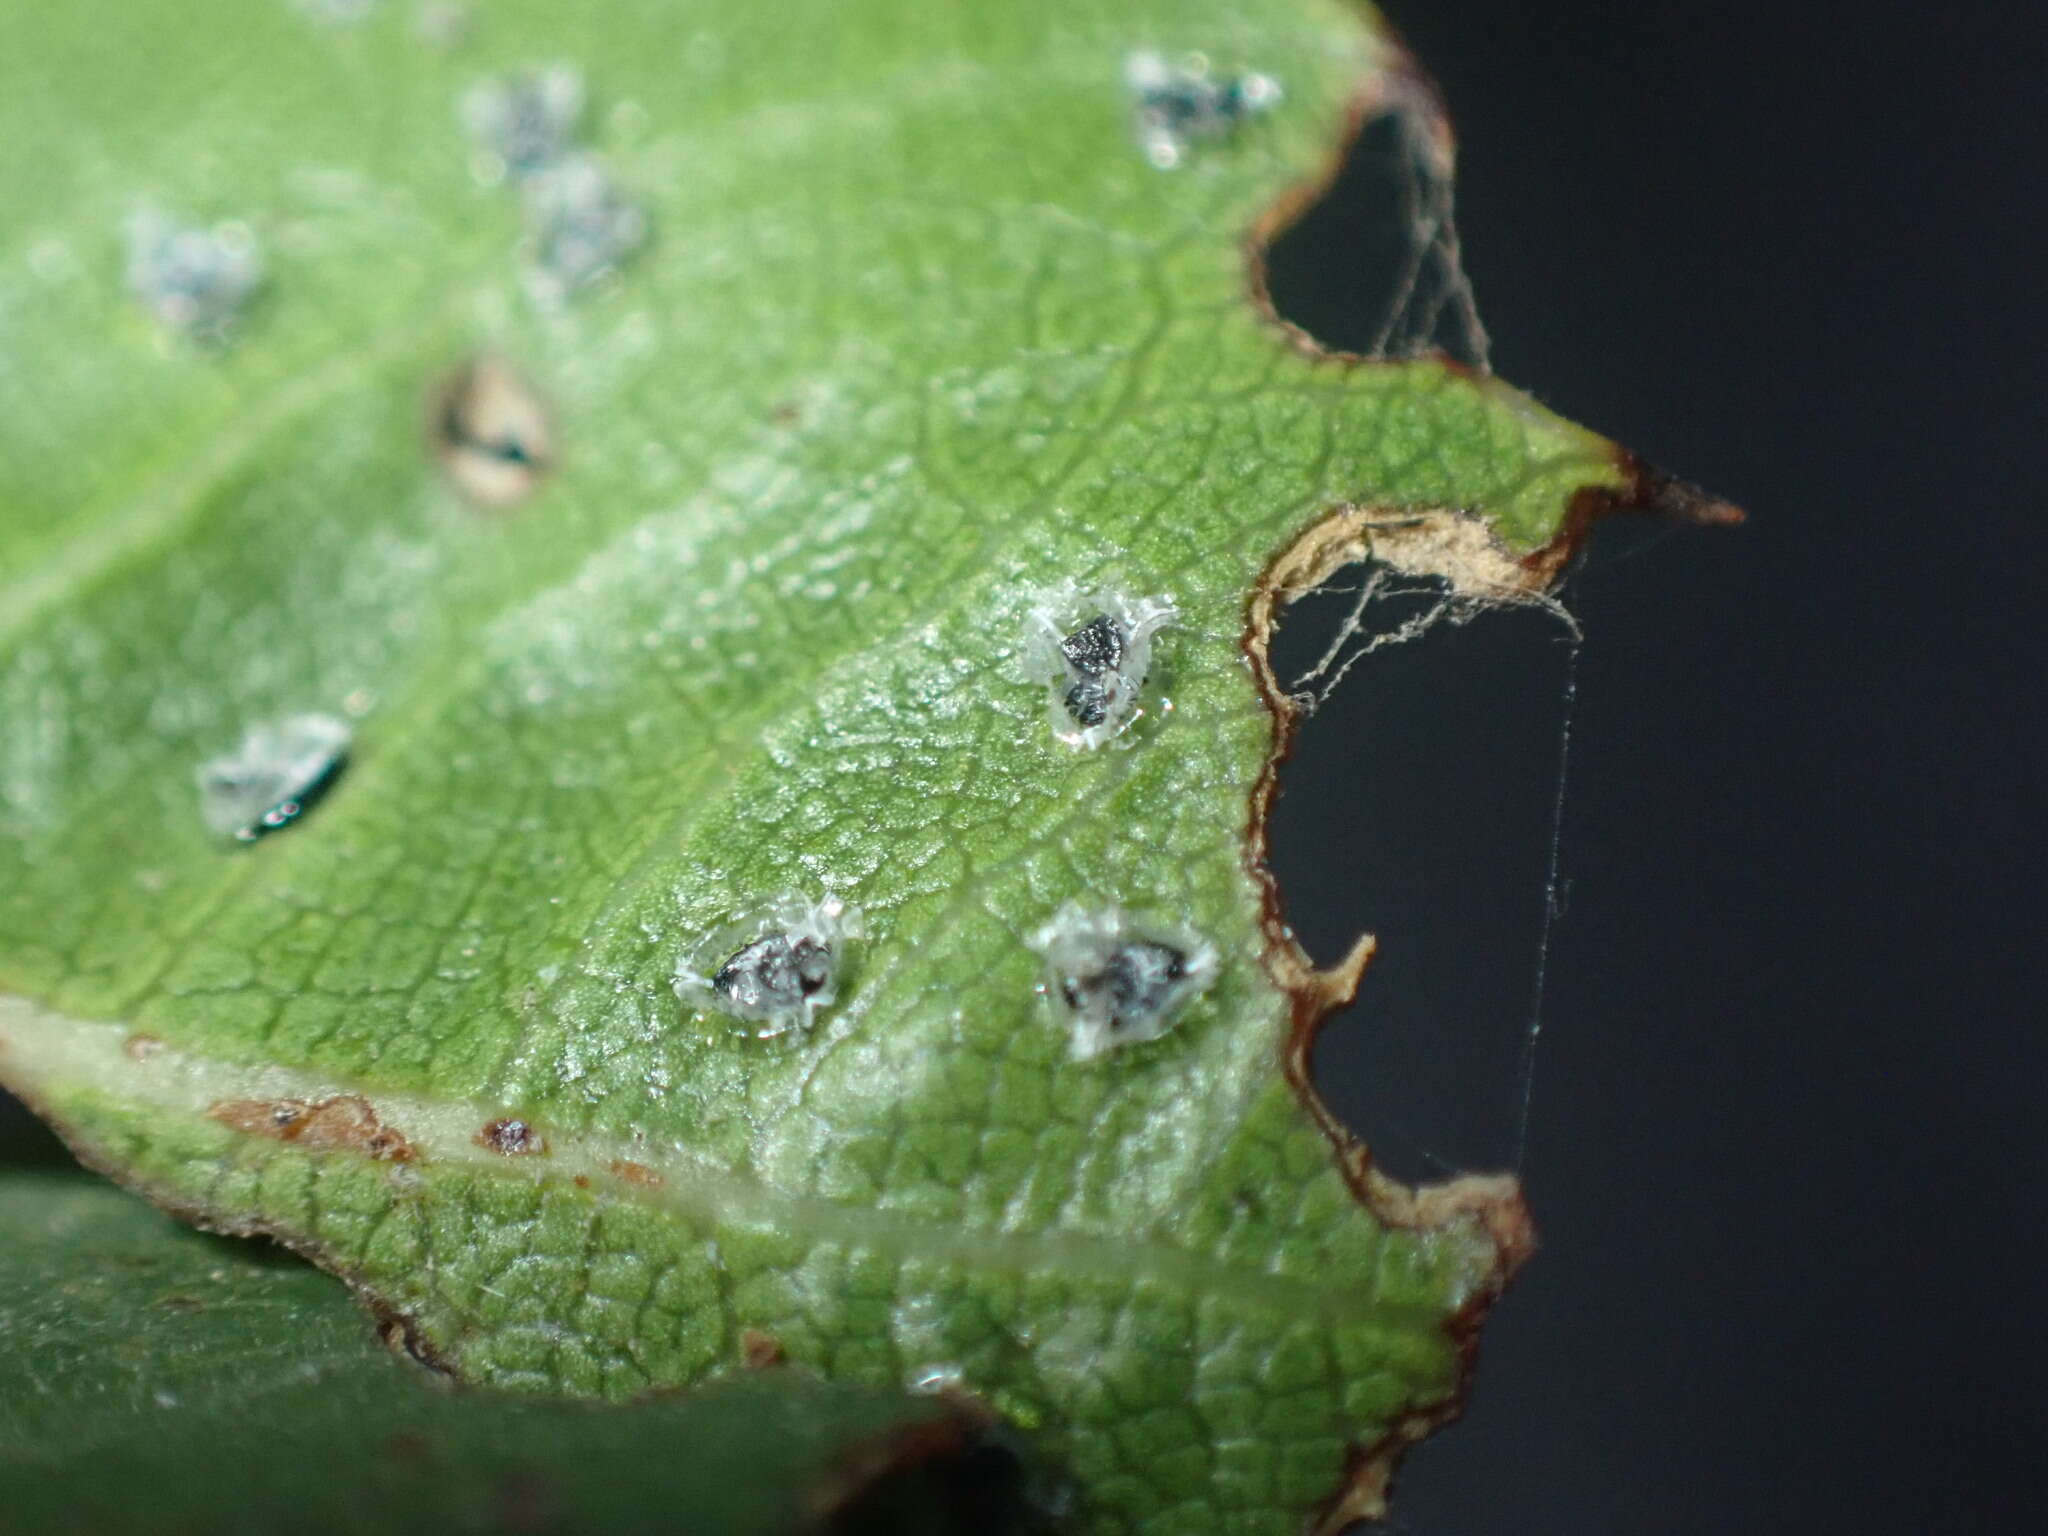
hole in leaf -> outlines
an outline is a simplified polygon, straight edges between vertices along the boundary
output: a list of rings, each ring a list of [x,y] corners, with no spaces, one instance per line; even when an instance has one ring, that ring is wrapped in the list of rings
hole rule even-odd
[[[1398,359],[1440,353],[1481,368],[1487,367],[1488,344],[1461,261],[1453,214],[1450,139],[1428,87],[1411,81],[1391,104],[1363,123],[1329,188],[1271,243],[1265,258],[1265,287],[1276,314],[1324,348],[1379,359]]]
[[[1323,664],[1312,693],[1353,654],[1357,662],[1301,726],[1271,819],[1270,855],[1292,925],[1315,963],[1334,964],[1361,931],[1375,932],[1380,944],[1353,1004],[1321,1033],[1312,1064],[1317,1087],[1333,1111],[1367,1141],[1382,1169],[1410,1183],[1462,1170],[1513,1167],[1518,1162],[1538,970],[1545,942],[1573,639],[1556,614],[1537,607],[1447,610],[1442,584],[1369,564],[1352,566],[1290,608],[1270,647],[1276,675],[1291,689]],[[1370,587],[1376,598],[1358,612],[1358,595]]]

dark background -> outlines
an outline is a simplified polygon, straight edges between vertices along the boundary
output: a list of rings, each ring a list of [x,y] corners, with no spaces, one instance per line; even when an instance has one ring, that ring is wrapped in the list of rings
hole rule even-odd
[[[1275,830],[1276,858],[1306,941],[1325,958],[1365,926],[1386,942],[1359,1006],[1332,1026],[1319,1059],[1328,1095],[1404,1176],[1506,1164],[1524,1173],[1545,1246],[1489,1326],[1469,1418],[1415,1453],[1398,1486],[1394,1528],[1417,1535],[2043,1530],[2042,1103],[2040,821],[2044,594],[2037,545],[2044,275],[2044,27],[2031,7],[1605,5],[1586,0],[1389,0],[1393,17],[1446,92],[1461,138],[1460,224],[1498,370],[1557,408],[1751,510],[1741,531],[1604,529],[1570,589],[1583,631],[1539,1048],[1527,1063],[1570,648],[1534,616],[1493,618],[1374,656],[1306,729]],[[1370,305],[1338,228],[1289,275],[1333,340]]]
[[[1402,1175],[1519,1164],[1545,1244],[1488,1327],[1468,1419],[1418,1451],[1396,1487],[1394,1528],[1420,1535],[2047,1530],[2042,1242],[2041,776],[2044,585],[2038,548],[2047,177],[2048,26],[2034,7],[1722,6],[1388,0],[1387,9],[1447,96],[1460,135],[1459,226],[1499,371],[1555,408],[1750,509],[1739,531],[1603,529],[1569,593],[1584,626],[1554,922],[1533,1079],[1525,1074],[1568,650],[1538,618],[1486,619],[1371,658],[1305,730],[1275,829],[1275,858],[1305,940],[1325,959],[1365,927],[1386,945],[1358,1005],[1328,1030],[1317,1059],[1327,1095]],[[1321,334],[1366,324],[1374,296],[1331,225],[1285,275]]]

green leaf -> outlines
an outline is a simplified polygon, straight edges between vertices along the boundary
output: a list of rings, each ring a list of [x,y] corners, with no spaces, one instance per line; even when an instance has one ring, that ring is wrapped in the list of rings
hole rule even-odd
[[[447,8],[225,0],[205,6],[40,7],[15,22],[0,71],[0,631],[0,1073],[98,1166],[212,1227],[273,1233],[376,1297],[449,1372],[504,1388],[620,1399],[731,1374],[755,1334],[834,1381],[958,1378],[1066,1463],[1086,1530],[1277,1531],[1375,1508],[1395,1452],[1455,1409],[1478,1320],[1529,1244],[1513,1181],[1469,1179],[1414,1195],[1380,1176],[1307,1088],[1306,1042],[1364,965],[1312,972],[1284,925],[1261,863],[1272,767],[1294,721],[1263,653],[1283,601],[1365,555],[1445,579],[1472,602],[1537,601],[1593,511],[1686,501],[1604,442],[1469,366],[1322,357],[1265,311],[1251,251],[1330,169],[1361,114],[1424,107],[1378,24],[1337,0],[1001,5],[825,0],[756,8],[649,0]],[[1067,908],[1179,946],[1189,999],[1160,1035],[1081,1059],[1034,945]],[[1063,584],[1172,603],[1127,732],[1093,749],[1068,746],[1036,615],[1065,629],[1101,604],[1056,601]],[[204,817],[194,776],[254,731],[311,713],[350,724],[354,743],[323,797],[274,835],[238,842]],[[701,985],[794,898],[857,907],[829,1004],[765,1039]],[[1269,77],[1284,96],[1238,123],[1216,109],[1167,147],[1134,129],[1126,60],[1142,48]],[[572,132],[559,73],[515,141],[491,85],[561,60],[588,93]]]
[[[768,1370],[698,1393],[609,1408],[439,1389],[374,1342],[366,1319],[333,1281],[274,1251],[184,1231],[130,1197],[75,1173],[0,1174],[0,1532],[300,1531],[305,1532],[633,1531],[768,1532],[806,1528],[859,1491],[907,1532],[947,1530],[937,1481],[918,1482],[919,1457],[965,1456],[979,1434],[943,1401]],[[903,1468],[887,1487],[876,1480],[895,1461]]]

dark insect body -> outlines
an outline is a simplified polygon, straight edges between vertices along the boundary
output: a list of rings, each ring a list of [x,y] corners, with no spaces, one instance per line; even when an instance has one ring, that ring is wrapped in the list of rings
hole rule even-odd
[[[811,938],[772,934],[739,949],[713,976],[710,984],[737,1010],[750,1017],[765,1017],[800,1009],[805,1001],[826,990],[833,982],[835,963],[831,948]]]
[[[1099,614],[1068,635],[1059,644],[1068,666],[1086,677],[1099,677],[1120,667],[1126,652],[1126,636],[1121,626],[1107,614]]]
[[[338,781],[347,763],[347,753],[340,753],[327,762],[305,786],[294,794],[273,804],[252,822],[236,830],[234,836],[238,841],[251,842],[290,825],[315,806]]]
[[[1111,951],[1093,972],[1061,976],[1060,991],[1065,1004],[1076,1012],[1094,1015],[1113,1033],[1137,1023],[1149,1022],[1165,1011],[1177,987],[1189,974],[1188,954],[1174,946],[1151,940],[1132,940]]]
[[[1062,697],[1063,708],[1075,722],[1085,728],[1099,727],[1108,719],[1113,702],[1124,684],[1119,673],[1127,652],[1127,638],[1122,626],[1107,614],[1099,614],[1063,638],[1058,646],[1069,671],[1070,682]]]

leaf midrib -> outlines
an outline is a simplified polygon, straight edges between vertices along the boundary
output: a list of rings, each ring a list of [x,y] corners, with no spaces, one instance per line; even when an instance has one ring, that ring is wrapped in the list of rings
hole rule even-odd
[[[1052,1269],[1067,1277],[1142,1289],[1147,1283],[1205,1298],[1222,1295],[1289,1316],[1393,1326],[1437,1316],[1435,1310],[1379,1296],[1369,1278],[1356,1276],[1328,1285],[1195,1253],[1152,1237],[1069,1230],[1029,1232],[923,1221],[906,1214],[790,1192],[690,1157],[681,1147],[658,1148],[632,1138],[549,1131],[545,1155],[513,1159],[479,1147],[472,1138],[480,1127],[505,1110],[502,1105],[376,1092],[343,1080],[281,1067],[248,1068],[161,1046],[139,1062],[124,1049],[132,1033],[123,1023],[72,1020],[19,997],[0,995],[0,1041],[16,1081],[33,1095],[82,1087],[113,1095],[130,1107],[202,1118],[215,1102],[360,1095],[415,1148],[420,1175],[431,1180],[437,1167],[560,1185],[583,1177],[602,1200],[642,1206],[698,1222],[715,1234],[743,1229],[788,1234],[808,1244],[837,1244],[907,1261],[937,1262],[958,1270],[1027,1274]],[[621,1177],[612,1166],[631,1162],[660,1176],[658,1188]],[[355,1153],[290,1153],[322,1161]]]

